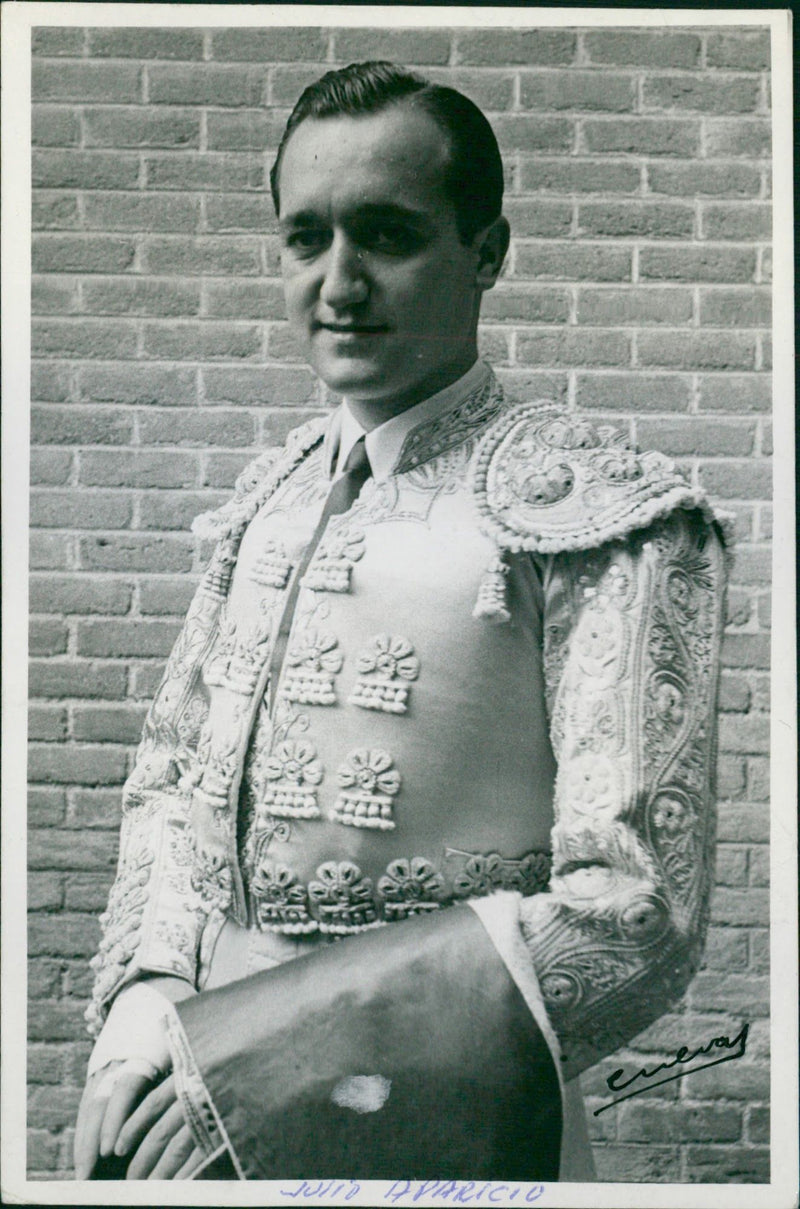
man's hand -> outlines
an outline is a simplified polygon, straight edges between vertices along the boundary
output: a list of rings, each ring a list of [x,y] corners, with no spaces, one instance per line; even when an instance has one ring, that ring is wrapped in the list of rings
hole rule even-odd
[[[176,1093],[174,1076],[171,1075],[149,1092],[129,1118],[120,1132],[114,1149],[117,1155],[127,1155],[133,1147],[137,1147],[126,1174],[126,1179],[169,1179],[186,1178],[197,1166],[204,1157],[195,1147]]]
[[[87,1079],[79,1109],[74,1146],[75,1175],[77,1179],[90,1179],[99,1158],[113,1153],[121,1129],[132,1111],[152,1085],[152,1080],[139,1073],[124,1071],[125,1062],[115,1060]]]

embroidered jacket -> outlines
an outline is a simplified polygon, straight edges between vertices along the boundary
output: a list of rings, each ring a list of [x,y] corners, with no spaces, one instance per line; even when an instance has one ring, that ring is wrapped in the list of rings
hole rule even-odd
[[[144,971],[170,973],[201,984],[224,919],[292,935],[343,935],[505,889],[517,892],[517,919],[570,1075],[617,1048],[662,1012],[687,984],[701,956],[711,872],[716,691],[724,574],[723,544],[709,507],[658,453],[636,454],[614,433],[545,404],[509,405],[491,374],[466,398],[409,432],[389,477],[367,483],[349,513],[332,517],[302,580],[278,683],[270,684],[270,660],[286,594],[330,487],[323,456],[327,418],[295,429],[281,455],[259,458],[240,479],[233,499],[203,522],[218,541],[148,716],[134,771],[125,786],[119,868],[105,917],[90,1024],[96,1029],[112,996]]]

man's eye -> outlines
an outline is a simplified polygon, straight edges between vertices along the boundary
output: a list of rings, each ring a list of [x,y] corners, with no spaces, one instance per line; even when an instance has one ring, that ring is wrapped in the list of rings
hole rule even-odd
[[[284,240],[284,244],[297,254],[310,254],[320,250],[326,246],[329,239],[328,233],[320,229],[304,228],[289,233]]]
[[[364,233],[363,238],[365,245],[377,251],[397,255],[409,254],[417,249],[420,245],[421,241],[419,233],[413,229],[400,223],[387,223],[372,227]]]

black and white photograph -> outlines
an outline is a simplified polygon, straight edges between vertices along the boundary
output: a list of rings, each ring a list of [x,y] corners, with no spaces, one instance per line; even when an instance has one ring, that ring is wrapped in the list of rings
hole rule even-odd
[[[796,726],[790,14],[785,10],[23,3],[3,6],[3,1200],[26,1204],[787,1206],[797,1200]]]

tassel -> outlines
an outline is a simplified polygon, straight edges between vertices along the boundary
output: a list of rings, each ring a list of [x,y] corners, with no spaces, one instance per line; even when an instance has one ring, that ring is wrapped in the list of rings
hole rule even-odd
[[[510,613],[507,607],[506,596],[506,579],[509,569],[500,554],[491,560],[482,577],[473,614],[476,619],[484,618],[493,625],[506,624],[510,619]]]

